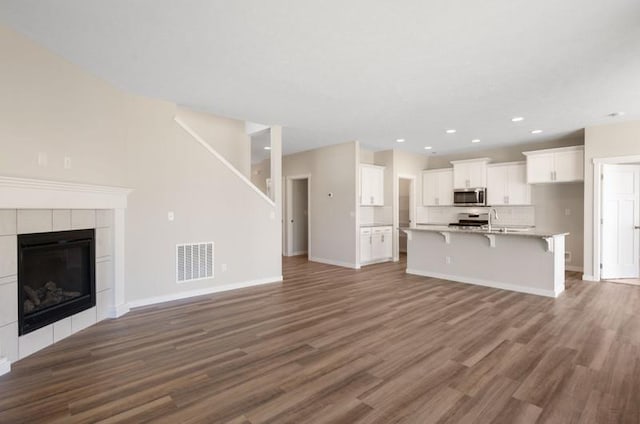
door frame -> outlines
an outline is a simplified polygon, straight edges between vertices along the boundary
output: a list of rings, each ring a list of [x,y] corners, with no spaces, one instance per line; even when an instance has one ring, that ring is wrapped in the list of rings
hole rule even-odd
[[[394,207],[393,220],[394,225],[393,226],[393,262],[399,262],[399,239],[400,235],[399,224],[399,205],[400,183],[400,179],[410,180],[410,203],[409,208],[410,226],[414,227],[416,224],[417,204],[416,200],[417,176],[408,174],[397,174],[395,181],[395,186],[393,203]]]
[[[294,180],[307,180],[307,256],[311,256],[311,194],[311,174],[299,174],[301,175],[286,176],[286,194],[285,199],[286,206],[285,217],[285,225],[283,226],[286,236],[285,238],[286,242],[285,256],[293,256],[293,244],[291,226],[291,219],[293,211],[292,193],[293,183]]]
[[[593,233],[592,264],[592,275],[583,275],[583,280],[594,281],[601,281],[601,274],[600,270],[602,254],[601,256],[602,234],[601,228],[602,212],[602,177],[603,165],[608,164],[614,165],[635,164],[640,163],[640,155],[632,155],[630,156],[625,156],[602,158],[593,158],[593,205],[592,203],[593,217],[592,223]]]

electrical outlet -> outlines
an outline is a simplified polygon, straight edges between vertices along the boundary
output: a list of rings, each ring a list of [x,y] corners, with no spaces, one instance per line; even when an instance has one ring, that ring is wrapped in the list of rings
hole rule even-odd
[[[71,157],[67,156],[65,156],[64,159],[64,169],[71,169]]]
[[[445,260],[446,264],[451,264],[452,262],[452,260],[450,256],[446,256]]]
[[[175,216],[173,211],[169,211],[168,214],[168,221],[174,221],[175,217]]]
[[[571,214],[571,209],[567,208],[565,210],[565,216],[570,216]]]
[[[221,267],[222,272],[226,272],[228,268],[227,269],[227,264],[222,264]]]

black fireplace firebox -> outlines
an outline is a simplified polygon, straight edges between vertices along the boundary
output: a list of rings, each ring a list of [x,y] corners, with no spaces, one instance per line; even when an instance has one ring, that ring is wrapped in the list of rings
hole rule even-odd
[[[18,235],[18,291],[19,335],[23,335],[69,316],[90,308],[96,305],[95,282],[95,231],[91,229]]]

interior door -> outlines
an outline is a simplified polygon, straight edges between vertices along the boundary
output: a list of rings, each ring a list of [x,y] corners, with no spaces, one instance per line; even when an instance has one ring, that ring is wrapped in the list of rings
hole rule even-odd
[[[602,194],[602,266],[601,277],[605,279],[610,278],[640,278],[640,165],[603,165]]]

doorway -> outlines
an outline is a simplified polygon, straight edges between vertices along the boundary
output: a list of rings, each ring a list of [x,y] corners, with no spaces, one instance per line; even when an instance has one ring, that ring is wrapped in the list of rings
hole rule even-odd
[[[396,235],[396,250],[394,256],[395,261],[400,260],[401,256],[407,252],[407,234],[398,230],[398,228],[407,227],[411,227],[415,225],[415,201],[415,177],[411,176],[400,176],[398,179],[398,195],[396,213],[397,215],[394,220],[397,223],[395,231]]]
[[[601,241],[601,264],[600,277],[609,281],[633,284],[640,284],[640,164],[602,164],[601,191]]]
[[[310,239],[310,176],[305,176],[287,177],[286,200],[287,209],[286,214],[287,218],[286,233],[286,256],[291,256],[308,255],[309,251]]]

